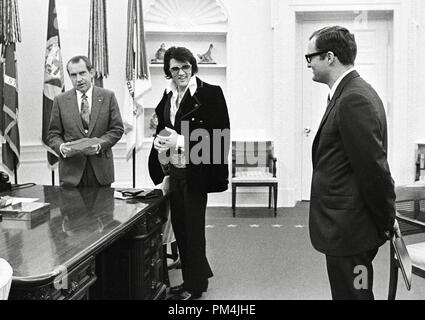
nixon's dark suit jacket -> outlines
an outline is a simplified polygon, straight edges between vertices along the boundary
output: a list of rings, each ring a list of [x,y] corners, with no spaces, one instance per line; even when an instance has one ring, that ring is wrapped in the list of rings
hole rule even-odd
[[[71,90],[57,96],[54,101],[51,117],[48,135],[48,145],[60,156],[59,163],[59,174],[61,186],[74,187],[80,183],[87,161],[90,161],[94,172],[98,181],[101,185],[107,185],[114,182],[114,173],[113,154],[111,149],[120,139],[124,131],[121,117],[117,101],[113,92],[102,88],[93,87],[90,122],[87,135],[84,130],[78,106],[76,90]],[[87,157],[82,155],[77,155],[70,158],[63,158],[59,150],[61,143],[71,142],[86,137],[91,138],[96,137],[102,139],[101,148],[101,152],[97,155]]]
[[[320,252],[334,256],[349,256],[380,247],[386,240],[385,231],[392,230],[395,214],[395,199],[394,184],[387,161],[387,128],[385,112],[382,102],[373,88],[358,75],[357,71],[352,71],[340,83],[327,109],[313,144],[313,170],[309,224],[312,244]]]
[[[220,139],[220,157],[214,152],[213,139],[213,129],[230,129],[230,124],[226,102],[222,90],[219,86],[214,86],[206,83],[197,78],[197,91],[192,97],[188,90],[183,98],[176,117],[174,129],[177,133],[182,134],[182,130],[181,121],[188,121],[189,125],[189,131],[191,135],[197,129],[205,129],[209,134],[205,136],[199,137],[193,141],[189,141],[189,150],[186,150],[186,154],[190,154],[194,147],[200,143],[210,146],[203,149],[209,159],[209,163],[196,164],[187,156],[187,183],[190,190],[201,190],[209,193],[226,191],[228,187],[228,157],[230,142],[230,136]],[[168,101],[172,94],[165,92],[162,99],[156,109],[156,114],[158,118],[158,124],[156,134],[160,133],[165,127],[170,127],[170,110],[166,106]],[[161,183],[164,177],[164,174],[158,159],[158,152],[152,147],[149,159],[149,170],[151,178],[155,184]],[[185,137],[185,146],[187,141],[190,137]],[[214,157],[218,158],[219,161],[214,161]]]

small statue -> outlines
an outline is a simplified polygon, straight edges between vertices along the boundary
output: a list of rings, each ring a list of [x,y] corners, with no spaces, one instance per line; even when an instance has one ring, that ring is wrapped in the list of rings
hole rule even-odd
[[[155,59],[152,59],[151,63],[163,63],[164,61],[164,55],[166,51],[165,43],[162,43],[160,47],[156,52],[155,55]]]
[[[214,46],[212,45],[214,44],[210,44],[209,48],[207,52],[201,55],[202,54],[199,54],[197,55],[200,60],[199,63],[211,64],[215,64],[214,60],[211,55],[212,50]]]
[[[156,130],[158,125],[158,120],[155,111],[150,119],[149,125],[150,133],[152,137],[155,137]]]

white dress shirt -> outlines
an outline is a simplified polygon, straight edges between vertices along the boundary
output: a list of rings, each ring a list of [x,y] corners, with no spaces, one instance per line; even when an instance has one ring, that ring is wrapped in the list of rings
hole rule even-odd
[[[175,118],[180,106],[181,100],[177,102],[179,95],[177,86],[172,79],[167,84],[166,90],[167,94],[172,92],[172,95],[170,103],[171,104],[170,113],[170,120],[173,125],[175,125]],[[197,84],[196,77],[192,76],[186,88],[181,97],[183,98],[187,91],[188,90],[193,97],[197,89]],[[184,152],[184,136],[178,135],[176,149],[182,149]]]
[[[357,70],[353,67],[343,73],[336,81],[332,87],[329,95],[331,101],[334,95],[336,90],[343,79],[351,72]]]
[[[92,99],[93,91],[93,87],[89,87],[91,88],[84,94],[87,96],[87,100],[89,105],[89,111],[91,115]],[[77,99],[79,111],[80,115],[81,113],[81,111],[82,97],[84,93],[80,92],[81,91],[76,90],[77,95]]]
[[[93,87],[91,86],[90,88],[85,94],[86,95],[89,107],[89,113],[91,114],[92,105]],[[82,97],[84,93],[78,90],[76,90],[77,98],[77,104],[78,106],[79,112],[81,115],[81,111]],[[63,157],[66,158],[65,154],[63,153],[62,149],[65,144],[64,142],[60,147],[60,151]],[[101,149],[101,145],[99,144],[98,143],[96,154],[99,154]]]

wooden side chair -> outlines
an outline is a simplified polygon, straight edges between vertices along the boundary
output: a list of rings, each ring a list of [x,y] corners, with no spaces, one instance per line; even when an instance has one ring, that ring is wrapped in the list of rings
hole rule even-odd
[[[276,173],[276,164],[277,160],[274,156],[273,141],[232,141],[232,205],[233,217],[236,217],[236,203],[237,187],[269,187],[269,208],[271,208],[271,199],[273,193],[274,207],[274,216],[276,217],[278,189],[278,179]]]
[[[425,200],[415,199],[410,200],[405,200],[396,202],[397,213],[397,217],[403,237],[420,233],[425,233]],[[419,242],[412,244],[406,246],[408,253],[412,263],[412,274],[425,279],[425,242]],[[396,293],[400,266],[392,246],[391,245],[390,254],[390,276],[389,283],[388,300],[394,300],[396,297]]]

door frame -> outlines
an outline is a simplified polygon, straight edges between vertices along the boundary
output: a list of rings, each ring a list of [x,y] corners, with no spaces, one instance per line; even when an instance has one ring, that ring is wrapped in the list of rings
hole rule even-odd
[[[392,11],[373,11],[374,13],[370,15],[370,21],[384,21],[388,35],[388,40],[384,50],[387,56],[385,61],[386,75],[385,79],[386,83],[386,87],[385,91],[386,95],[383,101],[387,114],[388,138],[388,150],[392,150],[392,142],[393,132],[392,119],[393,91],[394,84],[392,80],[393,70],[392,72],[393,62],[392,55],[394,50],[393,45],[393,20]],[[338,20],[348,21],[349,17],[351,18],[351,13],[343,14],[339,14],[335,11],[328,12],[322,10],[316,20],[311,19],[309,13],[305,19],[302,15],[297,15],[296,28],[297,56],[303,56],[305,51],[306,43],[304,28],[305,24],[311,22],[319,24],[327,21],[327,18],[332,19],[336,16]],[[303,76],[304,71],[303,68],[307,68],[305,61],[297,59],[297,79],[296,83],[298,84],[296,102],[300,107],[299,115],[301,119],[299,134],[301,147],[301,151],[300,158],[305,157],[304,150],[304,145],[306,142],[304,136],[300,130],[303,130],[306,124],[304,122],[304,111],[311,112],[310,108],[306,109],[304,103],[303,87],[305,83]],[[301,184],[303,180],[308,183],[305,175],[308,175],[303,171],[306,169],[303,164],[305,159],[300,160],[301,169],[300,174],[301,174],[300,197],[301,200],[309,200],[309,197],[303,192],[306,186]],[[317,128],[312,128],[312,139],[317,134]],[[307,161],[311,166],[311,153],[310,157]],[[327,96],[322,96],[324,102]],[[323,113],[325,109],[323,104]],[[392,153],[388,154],[390,158]],[[369,79],[365,78],[366,82]],[[307,80],[311,81],[311,78]]]
[[[402,163],[393,163],[394,151],[408,153],[408,146],[404,143],[407,139],[407,115],[408,87],[409,79],[407,73],[403,71],[408,69],[408,52],[402,48],[408,48],[409,40],[404,35],[409,33],[409,18],[408,2],[400,0],[388,2],[380,0],[368,3],[353,0],[348,3],[343,3],[335,1],[327,1],[322,5],[313,0],[298,0],[290,1],[272,0],[272,29],[274,33],[273,63],[274,67],[273,130],[276,141],[280,141],[276,147],[276,153],[279,160],[280,182],[282,190],[279,190],[282,195],[280,205],[287,206],[294,206],[296,202],[301,200],[301,192],[302,166],[299,160],[302,150],[300,129],[302,131],[302,110],[299,104],[298,82],[300,78],[298,72],[299,49],[297,42],[297,15],[308,12],[359,11],[379,11],[392,12],[393,17],[392,26],[393,40],[392,44],[393,52],[392,75],[401,85],[393,83],[393,88],[389,87],[393,93],[391,113],[393,133],[392,140],[392,150],[389,150],[389,161],[393,173],[400,174],[402,170]]]

